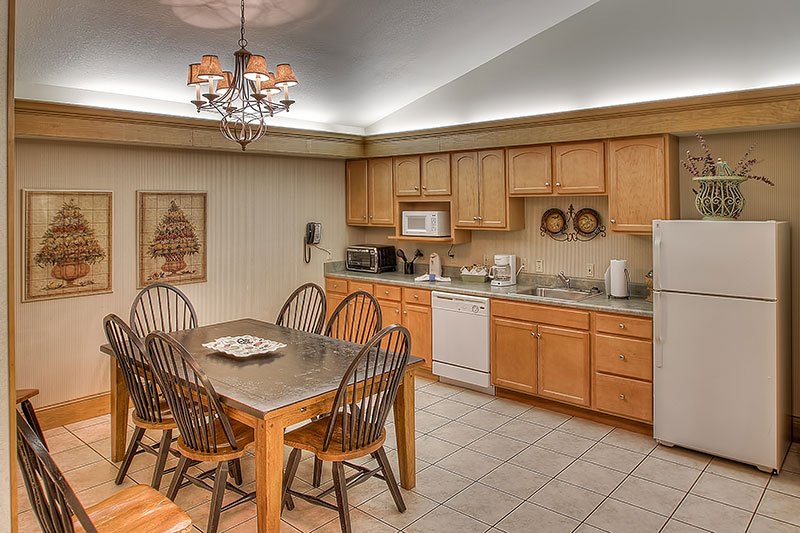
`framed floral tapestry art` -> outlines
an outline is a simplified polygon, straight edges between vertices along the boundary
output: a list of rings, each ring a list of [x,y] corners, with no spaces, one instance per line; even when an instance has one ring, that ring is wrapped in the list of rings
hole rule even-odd
[[[24,233],[23,302],[79,296],[112,292],[112,192],[102,191],[23,190],[23,227]]]
[[[141,288],[149,284],[160,281],[175,284],[203,282],[207,280],[206,217],[207,192],[159,192],[137,191],[138,264],[138,287]]]

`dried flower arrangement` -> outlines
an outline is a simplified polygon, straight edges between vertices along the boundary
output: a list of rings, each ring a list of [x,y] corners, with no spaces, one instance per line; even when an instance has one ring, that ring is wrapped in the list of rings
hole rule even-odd
[[[696,137],[703,150],[704,155],[693,156],[690,150],[687,150],[687,159],[680,162],[686,170],[695,177],[707,177],[717,175],[717,164],[721,159],[715,160],[709,147],[703,136],[697,132]],[[771,186],[775,186],[774,182],[763,176],[759,176],[751,175],[752,167],[761,161],[750,156],[757,144],[752,144],[739,161],[731,175],[745,178],[750,180],[761,181]]]

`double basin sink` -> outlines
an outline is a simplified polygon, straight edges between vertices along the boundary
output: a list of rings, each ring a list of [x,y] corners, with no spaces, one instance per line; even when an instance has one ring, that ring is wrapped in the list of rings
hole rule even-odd
[[[521,294],[570,301],[581,301],[601,293],[597,290],[587,290],[567,288],[534,287],[536,288],[525,289],[517,291],[517,294]]]

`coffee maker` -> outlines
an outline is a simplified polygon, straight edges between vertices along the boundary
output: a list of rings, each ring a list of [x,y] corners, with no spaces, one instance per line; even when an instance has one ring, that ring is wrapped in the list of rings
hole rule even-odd
[[[517,258],[515,255],[503,254],[498,254],[494,256],[494,263],[489,270],[489,276],[492,280],[491,285],[497,287],[503,287],[516,285],[517,281]]]

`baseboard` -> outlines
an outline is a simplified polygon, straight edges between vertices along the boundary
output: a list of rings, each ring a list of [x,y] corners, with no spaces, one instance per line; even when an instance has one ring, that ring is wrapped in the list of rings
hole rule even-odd
[[[36,414],[41,426],[45,430],[77,422],[110,413],[110,393],[107,392],[51,405],[36,409]]]
[[[543,398],[531,396],[521,393],[504,389],[496,388],[496,396],[509,399],[568,415],[583,418],[649,436],[653,435],[652,425],[587,409],[581,407],[564,404],[559,402]]]

